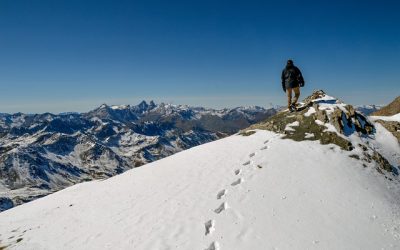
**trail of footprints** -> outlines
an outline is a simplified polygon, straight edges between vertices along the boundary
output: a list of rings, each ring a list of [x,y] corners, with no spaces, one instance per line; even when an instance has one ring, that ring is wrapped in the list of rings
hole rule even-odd
[[[205,235],[207,236],[212,234],[215,229],[215,224],[216,224],[215,220],[210,219],[204,224],[205,228]],[[227,202],[223,202],[213,211],[217,214],[221,213],[229,208],[229,206]],[[214,241],[204,250],[220,250],[220,246],[218,242]],[[216,196],[218,200],[219,200],[225,197],[228,192],[227,188],[222,190],[218,192]],[[240,178],[231,183],[231,186],[235,186],[239,185],[244,182],[244,178],[240,177]],[[237,169],[233,172],[235,176],[239,176],[242,172],[242,169]],[[250,159],[242,164],[243,166],[247,166],[251,164],[252,162]],[[262,147],[261,146],[260,150],[265,150],[269,148],[269,147],[270,146],[266,145]],[[250,154],[249,153],[249,158],[255,157],[256,153],[254,152]],[[267,144],[270,140],[266,140],[263,144]],[[261,168],[260,164],[258,167]]]

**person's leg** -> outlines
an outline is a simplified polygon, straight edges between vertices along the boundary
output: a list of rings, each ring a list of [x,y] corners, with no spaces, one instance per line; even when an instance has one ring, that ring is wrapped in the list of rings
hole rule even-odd
[[[291,105],[292,95],[292,88],[287,88],[286,90],[288,101],[288,107],[290,110]]]
[[[295,106],[300,96],[300,87],[297,87],[293,88],[293,89],[295,96],[292,104]]]

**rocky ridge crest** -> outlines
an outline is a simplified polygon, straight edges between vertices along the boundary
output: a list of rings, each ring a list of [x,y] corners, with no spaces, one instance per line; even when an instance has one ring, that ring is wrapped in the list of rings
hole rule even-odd
[[[253,125],[241,132],[242,136],[252,134],[254,130],[259,129],[267,130],[282,134],[282,138],[291,139],[297,141],[307,141],[305,140],[318,141],[323,145],[334,144],[338,146],[343,150],[348,151],[350,157],[363,161],[365,167],[372,164],[380,173],[397,174],[397,169],[379,152],[369,145],[369,141],[374,138],[376,131],[374,123],[361,113],[357,111],[354,107],[326,94],[323,90],[316,90],[302,102],[297,112],[290,113],[287,109],[277,113],[264,121]]]

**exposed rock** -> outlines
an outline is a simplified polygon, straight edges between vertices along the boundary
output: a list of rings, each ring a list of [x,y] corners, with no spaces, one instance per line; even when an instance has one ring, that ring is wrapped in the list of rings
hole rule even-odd
[[[314,100],[321,98],[322,98],[327,94],[322,90],[317,90],[315,91],[309,96],[302,101],[307,105],[312,105]]]
[[[360,156],[356,154],[349,155],[350,158],[354,158],[355,159],[360,160]]]
[[[331,114],[330,119],[331,117],[331,123],[339,133],[344,134],[344,125],[345,127],[344,121],[346,120],[346,124],[347,122],[346,118],[344,117],[343,116],[343,111],[339,109],[337,109]]]
[[[367,120],[364,116],[355,111],[355,109],[350,105],[346,105],[345,108],[346,112],[340,109],[335,109],[333,113],[330,116],[330,120],[332,124],[340,134],[349,135],[355,131],[364,134],[369,134],[373,133],[374,127],[372,123]]]
[[[329,119],[327,115],[325,110],[322,110],[316,109],[316,111],[315,115],[317,119],[325,123],[330,121],[329,120]],[[316,104],[312,106],[317,106],[318,108],[318,105]]]
[[[387,170],[385,171],[392,172],[393,170],[393,166],[389,163],[387,159],[385,159],[382,155],[375,151],[374,152],[372,156],[372,159],[376,161],[374,162],[377,162],[379,166],[382,170]]]
[[[252,130],[250,131],[243,131],[239,133],[240,135],[245,136],[249,136],[256,133],[256,131]]]
[[[370,114],[373,116],[392,116],[397,114],[400,113],[400,96],[399,96],[389,104],[388,105],[383,107],[379,110]]]

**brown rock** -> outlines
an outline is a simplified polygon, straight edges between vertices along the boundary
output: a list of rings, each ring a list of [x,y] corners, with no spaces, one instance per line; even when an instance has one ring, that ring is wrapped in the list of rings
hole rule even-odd
[[[317,110],[317,112],[315,114],[317,119],[325,123],[329,121],[329,119],[327,115],[325,110]]]
[[[338,132],[343,134],[343,129],[344,125],[342,119],[342,115],[343,111],[339,109],[337,109],[330,115],[332,125],[335,127]]]
[[[386,106],[375,112],[370,115],[374,116],[391,116],[400,113],[400,97],[399,95],[396,99]]]

